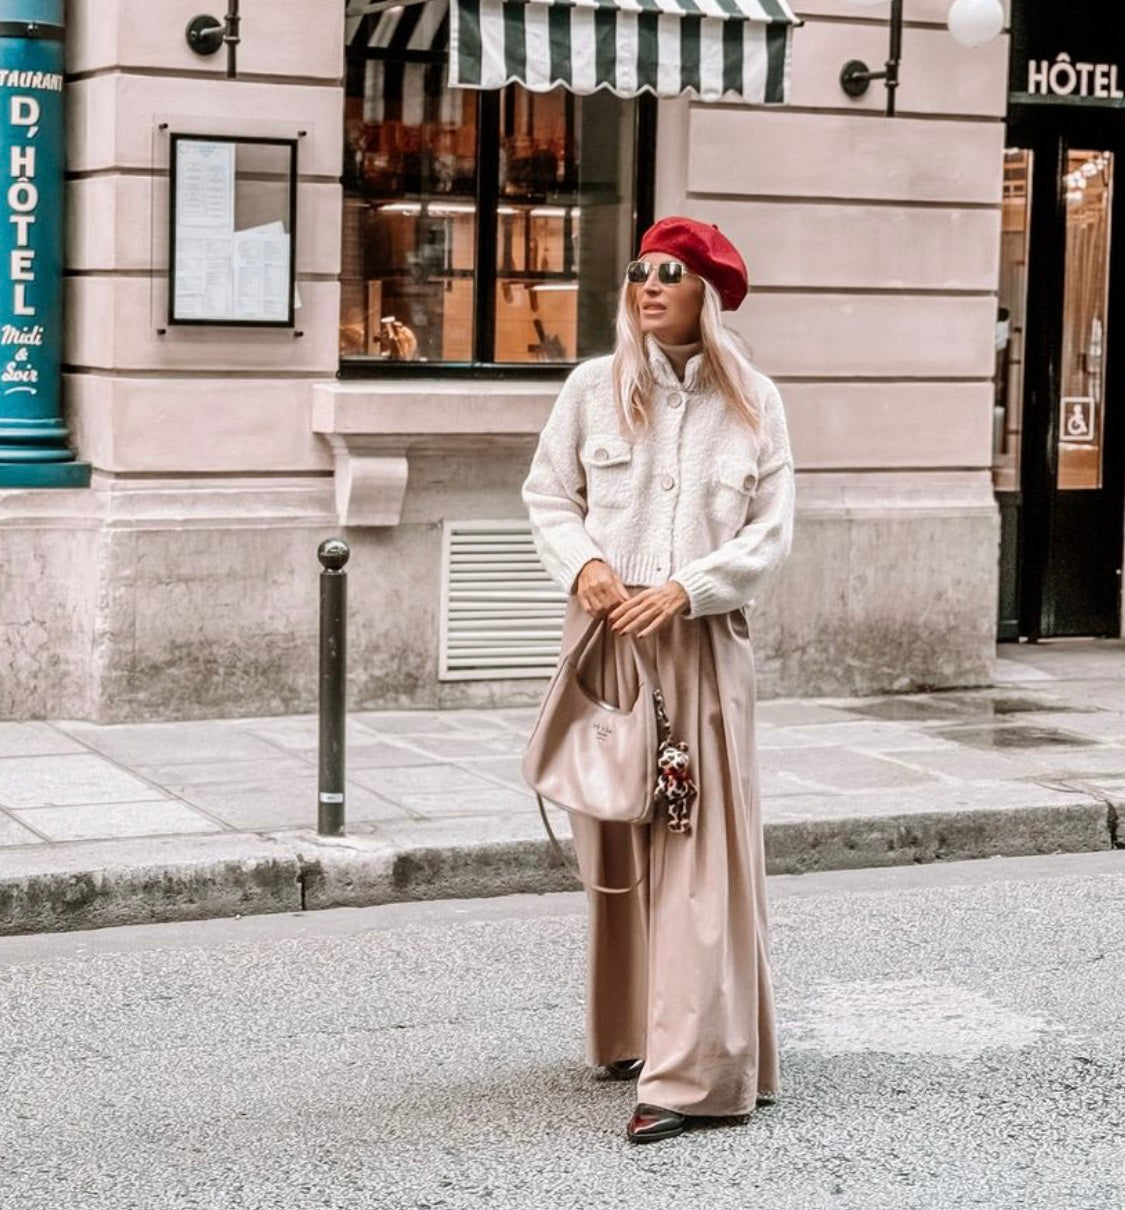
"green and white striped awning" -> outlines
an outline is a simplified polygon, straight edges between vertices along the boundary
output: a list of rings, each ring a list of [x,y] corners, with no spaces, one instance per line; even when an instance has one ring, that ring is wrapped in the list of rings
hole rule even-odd
[[[546,91],[561,85],[581,95],[604,88],[625,97],[647,92],[667,98],[689,92],[708,102],[732,95],[753,103],[784,103],[787,99],[792,28],[799,23],[787,0],[451,0],[449,83],[454,87],[493,89],[516,81],[532,91]]]
[[[625,97],[647,92],[666,97],[689,92],[708,102],[730,96],[756,103],[784,103],[787,99],[792,29],[799,24],[787,0],[347,0],[347,45],[371,53],[368,72],[382,72],[382,60],[402,60],[387,88],[396,82],[405,96],[414,96],[413,77],[435,74],[423,60],[448,53],[451,88],[495,89],[515,81],[536,92],[562,86],[583,95],[604,88]]]
[[[633,97],[644,91],[671,98],[688,91],[707,101],[733,95],[755,103],[784,104],[787,94],[792,27],[800,24],[786,0],[451,0],[449,83],[459,88],[499,88],[514,81],[538,93],[561,85],[583,94],[606,88],[620,97]]]

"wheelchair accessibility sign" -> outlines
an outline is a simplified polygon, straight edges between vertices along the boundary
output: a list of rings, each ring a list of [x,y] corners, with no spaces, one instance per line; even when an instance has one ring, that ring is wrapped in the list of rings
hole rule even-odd
[[[1061,401],[1060,429],[1059,438],[1062,443],[1072,445],[1097,445],[1095,401],[1093,397],[1063,397]]]

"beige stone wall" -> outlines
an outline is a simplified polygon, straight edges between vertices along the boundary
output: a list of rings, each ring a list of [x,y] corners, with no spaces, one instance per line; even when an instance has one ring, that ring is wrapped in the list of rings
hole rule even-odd
[[[225,79],[226,52],[201,59],[186,44],[183,31],[200,6],[179,0],[71,0],[68,9],[68,306],[67,397],[79,448],[99,471],[115,474],[329,472],[330,458],[307,424],[312,382],[336,371],[339,297],[343,6],[318,0],[286,0],[283,20],[272,0],[244,0],[237,81]],[[167,174],[161,123],[188,132],[295,136],[300,130],[297,249],[300,339],[290,333],[219,328],[158,332],[167,304]]]
[[[70,0],[67,409],[79,451],[95,468],[89,492],[0,492],[0,717],[77,715],[112,720],[269,713],[315,706],[316,543],[336,532],[352,543],[351,700],[354,707],[535,701],[540,682],[441,683],[437,680],[441,525],[446,518],[521,518],[519,487],[554,389],[517,380],[484,389],[445,381],[336,383],[340,240],[343,5],[329,0],[244,0],[238,81],[223,79],[223,55],[200,60],[183,43],[197,0]],[[839,67],[851,56],[882,64],[887,24],[841,0],[808,0],[796,39],[792,105],[784,110],[670,102],[660,107],[658,209],[720,222],[747,253],[755,292],[735,320],[786,397],[801,480],[797,546],[786,572],[758,599],[754,621],[762,693],[855,692],[986,680],[995,622],[996,520],[988,478],[992,328],[998,242],[1007,41],[973,53],[957,47],[942,25],[946,0],[910,0],[899,119],[881,117],[882,87],[853,103],[838,90]],[[301,149],[298,271],[303,335],[218,329],[157,334],[166,288],[165,180],[155,128],[163,120],[191,131],[306,132]]]
[[[77,452],[94,466],[89,492],[0,492],[0,717],[74,715],[104,718],[153,718],[309,708],[314,695],[316,543],[337,529],[332,503],[332,454],[309,424],[313,384],[337,371],[340,247],[343,5],[316,0],[243,0],[238,80],[225,79],[225,52],[202,59],[186,46],[184,29],[203,7],[189,0],[70,0],[68,7],[68,250],[65,404]],[[297,243],[298,337],[287,331],[162,328],[167,298],[167,145],[161,124],[183,132],[294,136],[300,131]]]

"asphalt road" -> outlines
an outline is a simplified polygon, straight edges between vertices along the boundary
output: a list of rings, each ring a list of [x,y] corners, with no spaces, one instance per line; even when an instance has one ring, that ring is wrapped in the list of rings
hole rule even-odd
[[[1125,852],[1045,858],[1011,859],[770,879],[772,931],[782,1046],[783,1097],[739,1125],[703,1128],[665,1143],[633,1148],[622,1137],[632,1089],[597,1081],[582,1063],[583,901],[571,895],[424,904],[0,939],[0,1207],[4,1210],[287,1210],[291,1208],[537,1208],[932,1210],[1119,1210],[1125,1199]]]

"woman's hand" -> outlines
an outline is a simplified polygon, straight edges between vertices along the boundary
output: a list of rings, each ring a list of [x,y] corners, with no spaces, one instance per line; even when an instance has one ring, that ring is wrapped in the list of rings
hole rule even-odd
[[[613,609],[609,616],[611,627],[615,633],[639,633],[639,637],[644,637],[659,629],[675,616],[683,612],[690,603],[687,593],[677,581],[669,581],[662,586],[644,589]]]
[[[628,600],[628,595],[621,579],[606,562],[598,558],[587,562],[580,571],[575,588],[579,603],[585,612],[596,617],[601,617],[622,602]]]

